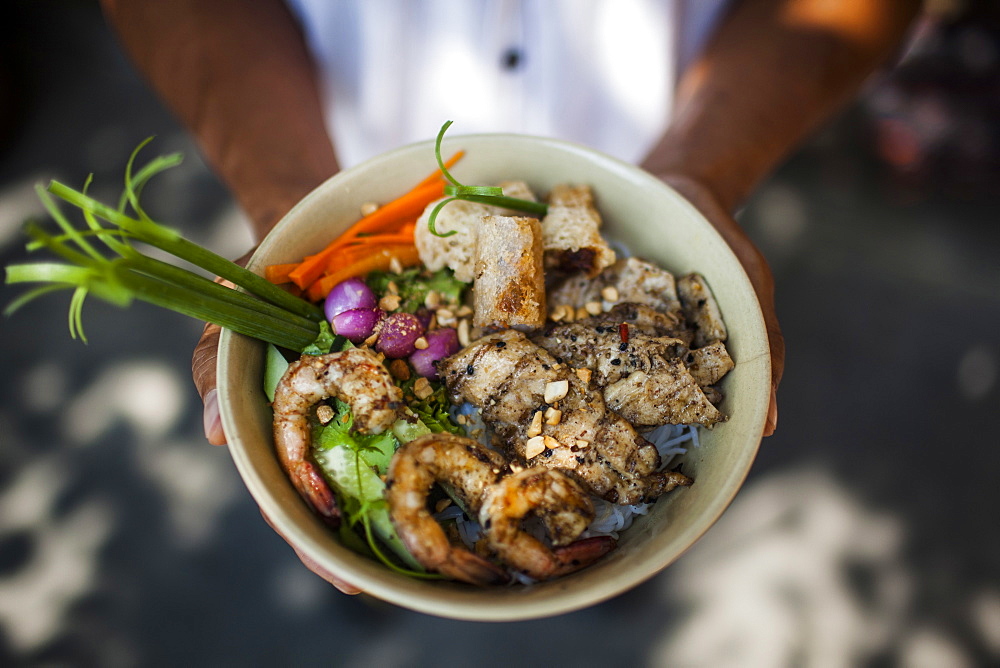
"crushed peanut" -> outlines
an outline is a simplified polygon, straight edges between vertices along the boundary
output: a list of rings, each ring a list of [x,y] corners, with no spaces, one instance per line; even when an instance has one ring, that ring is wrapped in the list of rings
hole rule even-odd
[[[397,295],[399,294],[398,285],[393,281],[388,281],[386,288],[387,294]]]
[[[598,315],[603,311],[602,306],[600,302],[594,301],[590,301],[585,304],[584,309],[587,314],[592,315]]]
[[[420,377],[415,381],[413,388],[413,393],[417,398],[422,400],[427,398],[433,394],[433,390],[428,379],[424,377]]]
[[[425,337],[422,336],[417,338],[414,342],[414,348],[421,350],[425,349],[430,345]]]
[[[424,302],[425,307],[432,310],[440,306],[441,300],[440,294],[436,291],[432,290],[427,293]]]
[[[378,332],[376,332],[363,341],[363,345],[370,347],[376,343],[378,339]]]
[[[316,416],[320,423],[325,425],[331,421],[335,416],[335,412],[332,407],[326,404],[321,404],[317,406],[316,412]]]
[[[398,295],[391,294],[387,294],[381,298],[379,302],[379,307],[386,311],[394,311],[399,307],[401,300]]]
[[[578,320],[587,318],[590,314],[585,307],[576,310],[575,317]]]
[[[532,421],[525,434],[530,438],[540,435],[542,431],[542,423],[543,415],[541,411],[535,411],[532,418]]]
[[[464,318],[473,315],[473,310],[469,305],[463,304],[456,310],[456,316]]]
[[[389,268],[391,272],[395,274],[399,274],[403,272],[404,268],[400,260],[395,255],[390,258]]]
[[[591,379],[592,374],[592,370],[587,368],[575,368],[575,373],[579,379],[585,383],[589,384]]]
[[[544,416],[545,418],[545,424],[552,426],[558,425],[561,421],[562,411],[553,407],[549,407],[546,411]]]
[[[545,437],[541,436],[536,436],[527,440],[525,444],[525,453],[524,455],[526,459],[532,459],[542,453],[546,448],[545,441]]]
[[[456,422],[460,425],[465,425],[468,423],[468,419],[466,415],[460,413],[455,418]]]
[[[613,286],[607,286],[601,291],[601,295],[603,299],[609,302],[617,302],[619,298],[619,293],[617,289]]]
[[[396,359],[389,363],[388,369],[391,375],[398,380],[405,381],[409,379],[411,375],[409,366],[403,359]]]
[[[450,310],[446,308],[439,308],[435,313],[437,321],[443,326],[451,326],[456,324],[455,314]]]
[[[551,404],[564,398],[568,393],[569,385],[567,380],[561,380],[559,381],[552,381],[546,384],[544,392],[544,400],[546,404]]]
[[[550,449],[555,450],[563,447],[562,443],[553,437],[548,435],[543,435],[543,439],[546,449]]]
[[[470,335],[469,322],[466,318],[462,318],[458,323],[457,334],[460,345],[464,347],[469,345],[470,341]]]
[[[576,439],[574,443],[574,449],[582,450],[587,448],[590,446],[590,442],[584,439]]]
[[[561,305],[554,308],[550,313],[549,318],[553,321],[558,322],[565,318],[565,312],[564,307]]]
[[[369,201],[364,203],[360,207],[360,212],[362,216],[366,216],[370,215],[376,211],[379,207],[378,203]]]

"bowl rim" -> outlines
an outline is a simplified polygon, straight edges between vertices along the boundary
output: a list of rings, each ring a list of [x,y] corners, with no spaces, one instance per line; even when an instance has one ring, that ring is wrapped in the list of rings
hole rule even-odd
[[[571,587],[572,575],[532,587],[554,587],[559,594],[531,601],[530,606],[505,590],[486,590],[445,582],[435,583],[433,596],[423,587],[414,587],[384,576],[390,572],[385,566],[340,547],[346,554],[331,554],[328,543],[317,539],[315,531],[307,530],[286,504],[286,495],[276,493],[267,482],[249,452],[237,436],[229,439],[228,448],[241,478],[273,528],[300,553],[325,569],[333,565],[341,576],[374,597],[416,611],[453,619],[483,621],[509,621],[533,619],[571,612],[603,602],[629,590],[663,570],[693,546],[729,507],[748,475],[760,446],[770,392],[765,397],[756,397],[753,407],[758,433],[743,444],[737,467],[728,472],[723,488],[727,492],[714,498],[705,519],[676,539],[677,548],[645,562],[643,567],[625,577],[618,576],[607,586]],[[763,333],[766,348],[766,330],[753,287],[738,259],[709,221],[677,191],[641,168],[575,142],[531,135],[504,133],[481,133],[449,136],[445,141],[476,144],[483,141],[527,142],[542,148],[551,148],[585,157],[602,168],[666,192],[687,215],[699,218],[730,255],[725,261],[737,268],[742,291],[753,295],[756,318],[753,326]],[[263,258],[286,229],[325,192],[353,178],[356,173],[385,165],[421,150],[433,151],[433,139],[403,146],[336,173],[298,202],[277,224],[256,249],[247,267],[262,274]],[[225,329],[220,339],[217,372],[219,379],[229,377],[231,352],[241,336]],[[224,383],[219,384],[219,406],[225,433],[239,434],[231,408],[230,388]],[[763,354],[761,359],[740,360],[744,365],[752,361],[770,388],[770,354]],[[484,591],[501,592],[488,605],[476,595]],[[378,573],[358,561],[360,559],[377,568]]]

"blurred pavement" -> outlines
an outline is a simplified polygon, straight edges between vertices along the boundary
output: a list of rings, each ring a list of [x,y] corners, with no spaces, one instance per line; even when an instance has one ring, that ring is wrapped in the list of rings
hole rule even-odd
[[[787,162],[759,191],[741,217],[773,264],[788,352],[777,435],[766,440],[746,486],[722,520],[683,558],[649,583],[601,606],[552,619],[505,625],[461,623],[401,610],[369,598],[342,596],[310,573],[263,521],[224,449],[208,446],[202,437],[200,404],[187,371],[198,323],[139,305],[125,312],[90,299],[83,310],[88,346],[68,338],[65,294],[39,300],[0,326],[0,665],[331,665],[360,666],[523,665],[891,665],[959,667],[1000,663],[1000,381],[1000,19],[986,1],[978,17],[927,22],[908,59]],[[188,140],[127,64],[92,1],[15,0],[0,10],[0,264],[25,258],[20,223],[42,213],[32,187],[53,177],[77,185],[93,170],[97,196],[117,194],[125,158],[140,140],[156,134],[153,152],[183,151],[188,159],[148,189],[148,210],[196,241],[234,258],[250,244],[243,220]],[[3,305],[21,291],[2,288]]]

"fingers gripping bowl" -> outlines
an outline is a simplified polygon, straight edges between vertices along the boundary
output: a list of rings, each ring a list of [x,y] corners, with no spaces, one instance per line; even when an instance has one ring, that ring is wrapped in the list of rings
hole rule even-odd
[[[663,497],[622,536],[617,549],[589,568],[559,579],[527,586],[481,589],[454,582],[408,578],[345,548],[297,494],[274,454],[271,411],[260,387],[265,350],[262,343],[225,330],[220,346],[218,370],[221,413],[231,453],[248,489],[278,531],[301,552],[334,575],[383,600],[426,613],[467,620],[521,620],[564,613],[603,601],[638,585],[674,561],[715,522],[739,490],[756,454],[768,409],[770,366],[765,328],[752,286],[732,252],[708,222],[675,192],[644,171],[578,145],[521,135],[476,135],[445,139],[445,152],[462,148],[469,156],[451,171],[465,183],[494,183],[510,178],[521,178],[540,193],[566,181],[590,184],[603,216],[605,234],[674,273],[700,272],[711,286],[730,330],[728,345],[737,367],[723,380],[728,421],[701,433],[701,447],[684,455],[684,472],[695,479],[695,485]],[[259,273],[268,265],[294,261],[321,248],[354,222],[362,202],[389,200],[435,167],[432,141],[398,149],[336,175],[300,202],[268,235],[250,261],[249,268]]]

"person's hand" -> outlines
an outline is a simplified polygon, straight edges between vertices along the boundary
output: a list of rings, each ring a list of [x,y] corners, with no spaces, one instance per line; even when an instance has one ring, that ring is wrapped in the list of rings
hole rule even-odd
[[[217,325],[209,323],[205,325],[203,333],[194,350],[192,358],[192,373],[194,382],[204,404],[203,421],[205,436],[211,445],[225,445],[227,441],[223,430],[218,402],[216,372],[218,345],[221,332],[221,328]]]
[[[783,373],[785,350],[784,341],[778,321],[775,306],[773,277],[767,261],[743,230],[708,188],[687,176],[675,174],[659,174],[662,180],[681,194],[703,214],[721,234],[742,264],[756,292],[762,311],[768,337],[771,359],[771,393],[768,414],[763,433],[767,437],[775,431],[777,424],[777,389]]]
[[[204,403],[203,421],[206,438],[212,445],[225,445],[227,441],[222,425],[218,401],[216,367],[219,338],[222,330],[218,325],[206,324],[203,333],[194,350],[192,357],[192,374],[195,385]],[[351,595],[361,593],[360,589],[336,577],[304,554],[282,534],[266,514],[262,511],[263,518],[276,533],[288,542],[299,558],[308,569],[328,582],[343,593]],[[244,266],[254,251],[251,251],[235,262]],[[233,287],[231,283],[220,281],[222,284]]]
[[[219,340],[222,328],[212,323],[206,323],[201,337],[195,347],[192,357],[192,375],[194,384],[204,404],[203,419],[204,430],[207,440],[213,445],[225,445],[227,441],[223,430],[218,402],[217,391],[216,366]],[[254,252],[255,247],[233,262],[245,267]],[[217,282],[231,289],[235,287],[231,282],[216,278]]]
[[[345,594],[352,595],[363,593],[361,589],[336,577],[328,571],[324,569],[297,548],[274,524],[266,514],[262,512],[262,516],[269,526],[291,546],[300,560],[308,569],[328,582],[341,592]]]

